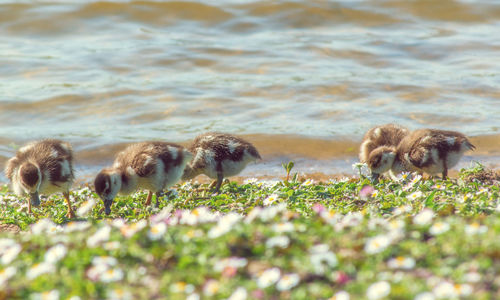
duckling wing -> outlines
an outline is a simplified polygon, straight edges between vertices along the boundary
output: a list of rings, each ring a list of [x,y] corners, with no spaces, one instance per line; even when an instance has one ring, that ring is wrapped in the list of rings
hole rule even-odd
[[[136,155],[133,159],[130,165],[137,175],[141,177],[148,177],[154,174],[156,169],[156,165],[157,163],[155,159],[151,156],[145,153],[141,153],[141,154]]]

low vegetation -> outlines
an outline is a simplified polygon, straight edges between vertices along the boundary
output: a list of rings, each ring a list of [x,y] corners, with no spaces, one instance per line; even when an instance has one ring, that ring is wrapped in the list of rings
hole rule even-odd
[[[219,195],[212,196],[207,185],[188,183],[180,185],[160,201],[160,208],[143,206],[147,193],[140,192],[128,197],[117,197],[108,219],[101,211],[104,205],[87,186],[72,192],[73,203],[80,216],[74,220],[65,219],[66,208],[62,195],[53,195],[44,200],[33,216],[28,214],[26,200],[11,194],[6,186],[0,190],[0,217],[4,230],[0,235],[0,299],[228,299],[431,299],[468,298],[485,299],[500,298],[500,230],[499,175],[479,165],[461,171],[458,178],[444,181],[405,174],[398,181],[382,180],[376,184],[371,183],[360,170],[360,176],[327,182],[315,182],[290,174],[293,165],[287,166],[287,179],[278,181],[260,181],[252,178],[241,184],[231,182],[224,184]],[[12,227],[19,228],[20,232],[13,232]]]

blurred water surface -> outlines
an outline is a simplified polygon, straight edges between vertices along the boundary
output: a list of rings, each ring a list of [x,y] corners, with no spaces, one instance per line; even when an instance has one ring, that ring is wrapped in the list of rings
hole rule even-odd
[[[327,1],[313,0],[277,1],[226,0],[200,1],[0,1],[0,162],[11,156],[19,145],[29,140],[50,137],[62,138],[73,143],[81,161],[83,173],[108,163],[112,156],[124,143],[148,139],[160,139],[185,143],[199,133],[210,130],[230,132],[247,136],[267,155],[266,163],[253,167],[253,174],[271,172],[269,164],[278,167],[281,160],[294,159],[302,161],[306,172],[351,172],[350,163],[356,161],[357,145],[366,130],[376,124],[395,122],[412,128],[431,127],[459,130],[475,138],[479,150],[468,161],[476,158],[498,164],[500,153],[500,6],[497,1],[434,0],[361,0]]]

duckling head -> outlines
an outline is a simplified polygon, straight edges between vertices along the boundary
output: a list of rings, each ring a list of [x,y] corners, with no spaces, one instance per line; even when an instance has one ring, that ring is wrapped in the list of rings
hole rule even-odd
[[[197,168],[193,168],[190,164],[187,164],[185,167],[181,180],[189,180],[201,174],[201,169]]]
[[[96,176],[94,183],[95,190],[104,203],[106,215],[109,215],[111,211],[111,206],[115,197],[121,189],[122,182],[121,177],[117,171],[112,170],[104,169]]]
[[[30,195],[30,199],[31,205],[35,206],[35,207],[40,205],[40,201],[38,192],[41,182],[41,177],[42,179],[40,168],[35,164],[30,162],[26,162],[20,166],[19,171],[20,186],[26,193]]]
[[[384,173],[391,169],[394,163],[396,156],[396,151],[394,147],[382,146],[373,150],[369,155],[367,162],[368,167],[371,171],[372,176],[371,177],[372,181],[377,181],[380,174]]]

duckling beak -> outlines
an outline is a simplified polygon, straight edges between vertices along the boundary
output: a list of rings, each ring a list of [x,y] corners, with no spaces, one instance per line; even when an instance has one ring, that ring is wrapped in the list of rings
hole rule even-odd
[[[37,207],[40,205],[40,201],[38,191],[33,192],[35,193],[30,193],[30,201],[32,206]]]
[[[380,175],[380,174],[375,173],[371,173],[371,175],[370,179],[372,182],[373,183],[378,183],[378,179]]]
[[[110,208],[112,204],[113,200],[104,200],[105,212],[106,215],[109,215],[111,212],[111,208]]]

